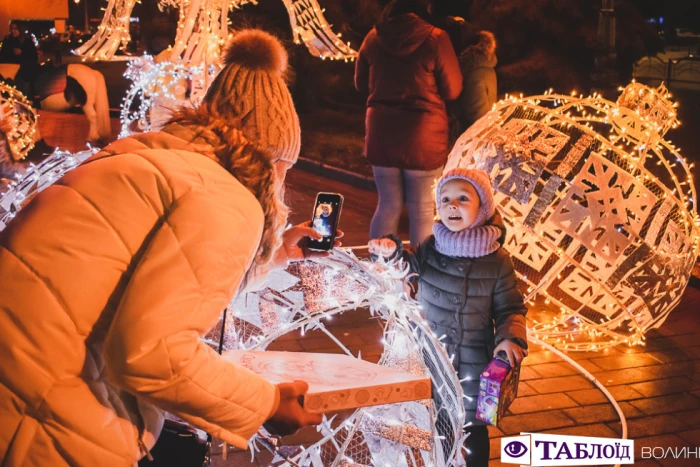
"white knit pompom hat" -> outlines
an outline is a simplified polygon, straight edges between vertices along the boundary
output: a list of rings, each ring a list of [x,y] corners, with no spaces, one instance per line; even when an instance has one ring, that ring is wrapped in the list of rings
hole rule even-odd
[[[301,138],[299,120],[286,81],[288,62],[288,56],[284,47],[276,37],[264,31],[256,29],[245,29],[237,32],[227,44],[223,57],[224,67],[207,92],[205,99],[219,111],[241,119],[241,129],[245,137],[269,154],[273,162],[280,160],[295,163],[299,155]]]
[[[484,225],[495,213],[495,203],[492,185],[489,175],[484,171],[475,169],[455,168],[443,174],[437,185],[435,193],[435,199],[436,205],[439,209],[440,203],[440,196],[442,188],[446,182],[456,179],[462,179],[472,184],[477,192],[480,200],[480,207],[476,219],[471,227],[478,227]]]

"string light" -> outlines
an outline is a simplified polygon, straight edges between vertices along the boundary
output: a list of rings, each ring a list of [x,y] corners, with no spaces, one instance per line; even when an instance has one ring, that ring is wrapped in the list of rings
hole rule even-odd
[[[224,348],[263,350],[279,338],[291,332],[319,331],[325,334],[341,353],[356,357],[327,327],[329,317],[366,308],[384,327],[381,339],[384,348],[378,364],[416,374],[429,375],[433,381],[433,399],[421,401],[361,408],[339,423],[325,418],[317,428],[323,438],[290,457],[299,465],[329,465],[338,459],[346,459],[346,465],[403,465],[410,467],[429,465],[448,467],[465,465],[461,450],[465,435],[463,429],[466,413],[464,408],[462,388],[445,350],[420,313],[419,304],[401,292],[399,287],[408,272],[404,267],[358,260],[350,251],[335,248],[329,257],[293,264],[285,271],[275,271],[270,274],[267,285],[261,290],[241,295],[230,304],[225,329]],[[212,346],[219,346],[220,324],[203,339]],[[256,437],[251,440],[251,452],[257,452]]]
[[[690,165],[671,142],[663,139],[667,131],[680,125],[669,93],[663,85],[655,90],[634,82],[624,88],[617,102],[606,101],[598,93],[591,96],[554,94],[550,89],[540,96],[508,96],[460,137],[448,160],[446,170],[457,166],[483,169],[492,176],[498,208],[507,225],[508,234],[504,246],[511,255],[528,304],[531,335],[563,350],[595,351],[619,344],[644,345],[644,333],[661,325],[680,300],[699,252],[700,226],[697,211],[697,198]]]
[[[120,118],[121,122],[120,138],[135,133],[146,132],[159,129],[161,124],[166,120],[172,110],[183,105],[195,105],[200,101],[204,94],[206,82],[211,82],[221,69],[213,65],[209,66],[205,75],[203,65],[197,66],[189,66],[182,63],[175,63],[168,61],[155,63],[151,56],[144,56],[130,62],[125,73],[125,77],[133,82],[122,101]],[[157,118],[160,111],[161,118]]]
[[[24,176],[20,176],[6,187],[6,191],[0,193],[0,231],[4,230],[7,225],[34,195],[42,191],[68,172],[97,152],[97,149],[90,149],[74,153],[58,150],[37,165],[31,164]]]
[[[248,3],[257,4],[257,0],[160,0],[158,8],[173,7],[179,9],[178,25],[175,42],[164,55],[165,60],[190,64],[197,66],[202,64],[217,66],[220,60],[221,49],[230,35],[228,13]],[[316,0],[282,0],[288,13],[295,43],[304,43],[312,55],[325,59],[351,61],[356,57],[357,53],[349,44],[341,41],[341,35],[333,33],[331,26],[324,18],[322,9]],[[130,15],[137,0],[109,0],[104,16],[96,34],[86,43],[73,52],[82,56],[84,60],[111,60],[119,49],[125,50],[130,39],[129,26]]]
[[[2,122],[2,126],[8,140],[13,159],[17,161],[25,158],[30,151],[34,148],[38,121],[38,116],[28,100],[23,94],[14,87],[0,81],[0,119]]]

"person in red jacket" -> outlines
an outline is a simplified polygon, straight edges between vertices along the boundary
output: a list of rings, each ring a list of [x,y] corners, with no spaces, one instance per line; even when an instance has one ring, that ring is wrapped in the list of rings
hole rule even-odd
[[[441,173],[449,152],[449,133],[445,101],[457,98],[462,90],[462,77],[456,55],[446,32],[431,25],[427,2],[423,0],[394,0],[386,7],[378,24],[365,38],[356,60],[355,83],[356,89],[367,96],[365,154],[372,166],[379,195],[379,202],[370,226],[370,239],[398,233],[398,223],[405,200],[408,209],[411,245],[416,246],[430,234],[433,221],[432,186]]]

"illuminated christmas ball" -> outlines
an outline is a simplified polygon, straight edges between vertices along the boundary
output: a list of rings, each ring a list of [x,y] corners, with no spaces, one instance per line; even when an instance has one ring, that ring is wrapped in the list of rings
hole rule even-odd
[[[445,171],[458,166],[482,169],[491,175],[497,204],[509,230],[504,247],[509,250],[529,306],[529,331],[542,340],[564,350],[594,350],[622,343],[641,344],[647,331],[660,326],[681,299],[698,255],[699,229],[696,194],[691,172],[692,167],[663,135],[679,124],[671,97],[664,86],[654,89],[632,82],[615,103],[596,95],[588,97],[548,93],[530,97],[507,97],[460,137],[451,153]]]
[[[35,137],[37,129],[37,115],[27,98],[19,91],[14,87],[0,81],[0,129],[7,137],[14,161],[22,160],[35,147]]]
[[[210,66],[205,77],[204,67],[164,61],[156,63],[152,56],[143,56],[129,62],[125,77],[133,81],[124,98],[121,107],[121,128],[120,137],[125,137],[133,134],[160,130],[169,119],[173,111],[183,106],[196,105],[204,95],[208,86],[216,76],[221,69],[217,66]]]
[[[365,407],[323,421],[318,428],[320,440],[304,446],[285,446],[284,454],[276,457],[271,465],[338,466],[352,467],[389,465],[411,467],[427,466],[449,467],[465,465],[461,449],[464,439],[463,425],[465,418],[462,389],[446,350],[421,316],[418,303],[405,297],[396,287],[407,274],[385,264],[360,261],[349,252],[334,250],[330,257],[292,264],[287,270],[272,272],[262,290],[241,295],[230,304],[227,313],[223,344],[224,349],[277,350],[291,339],[305,345],[304,338],[311,338],[316,346],[325,334],[329,351],[360,359],[357,349],[351,349],[344,334],[336,332],[343,326],[332,326],[340,314],[353,314],[353,323],[360,319],[370,320],[362,339],[370,338],[371,328],[377,327],[377,344],[384,344],[379,365],[423,376],[429,375],[434,383],[431,399],[425,386],[415,387],[416,395],[424,389],[426,399],[416,401]],[[352,370],[325,369],[320,371],[325,382],[330,376],[352,378]],[[221,319],[216,328],[205,337],[205,341],[217,348],[221,337]],[[387,387],[374,389],[374,397],[388,396]],[[251,441],[252,453],[260,439],[257,435]],[[361,390],[354,399],[360,401]],[[372,397],[367,390],[366,402]],[[284,456],[293,461],[285,464]]]

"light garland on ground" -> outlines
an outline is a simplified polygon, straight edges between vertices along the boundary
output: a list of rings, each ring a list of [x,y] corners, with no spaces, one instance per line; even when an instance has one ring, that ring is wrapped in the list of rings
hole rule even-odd
[[[38,165],[31,164],[25,175],[20,177],[9,185],[4,192],[0,192],[0,231],[4,230],[7,225],[26,204],[37,194],[52,184],[66,173],[76,167],[97,152],[96,148],[74,153],[58,150]]]
[[[530,307],[530,332],[543,341],[563,350],[596,350],[619,344],[643,344],[645,331],[660,326],[680,300],[699,252],[700,234],[696,193],[689,164],[663,135],[679,124],[669,92],[662,86],[655,90],[634,82],[624,89],[616,104],[596,94],[588,97],[550,93],[528,97],[508,96],[460,137],[449,157],[446,171],[457,166],[484,169],[494,181],[497,205],[506,222],[508,231],[505,247],[510,253]]]
[[[7,136],[11,153],[14,160],[18,161],[24,158],[35,147],[35,138],[37,130],[38,116],[28,100],[22,93],[12,86],[0,82],[0,122],[0,126]]]
[[[179,7],[179,18],[175,42],[166,54],[167,60],[195,65],[218,65],[221,49],[229,35],[228,28],[229,24],[228,13],[248,3],[257,4],[257,0],[160,0],[161,7]],[[343,43],[323,16],[323,10],[316,0],[282,0],[288,12],[294,37],[295,43],[304,43],[312,55],[325,59],[352,61],[358,53],[347,43]],[[109,0],[102,22],[98,28],[98,32],[86,43],[74,51],[75,54],[83,56],[85,60],[111,60],[118,49],[124,50],[130,39],[129,28],[130,15],[137,0]]]
[[[464,440],[463,426],[465,415],[461,385],[444,348],[420,314],[419,304],[397,290],[397,283],[407,274],[389,265],[358,260],[354,255],[343,250],[334,250],[328,258],[292,264],[286,271],[276,271],[270,274],[267,286],[262,290],[241,295],[230,304],[226,325],[225,348],[265,350],[274,341],[291,332],[299,331],[302,336],[308,331],[319,330],[328,336],[344,354],[357,358],[324,324],[340,313],[351,313],[362,307],[385,322],[382,342],[385,348],[378,364],[410,372],[430,375],[434,387],[433,400],[361,408],[342,421],[324,418],[318,430],[323,438],[312,445],[292,450],[291,460],[302,466],[359,465],[450,466],[465,465],[460,448]],[[221,322],[216,328],[204,339],[213,346],[218,346]],[[251,440],[251,453],[258,451],[257,436]],[[283,465],[285,460],[277,456],[272,465]]]

